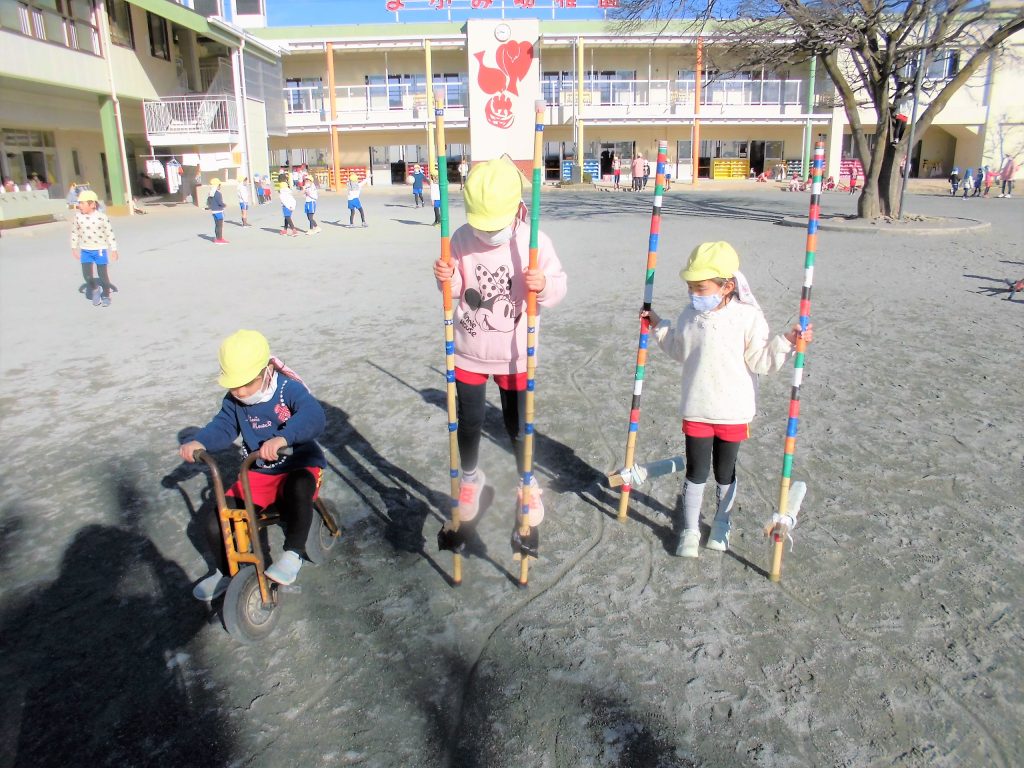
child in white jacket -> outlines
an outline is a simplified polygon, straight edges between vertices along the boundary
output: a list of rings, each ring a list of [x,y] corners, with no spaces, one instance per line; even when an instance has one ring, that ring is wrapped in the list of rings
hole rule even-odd
[[[768,324],[739,269],[739,256],[727,242],[707,242],[695,248],[680,276],[688,284],[691,303],[680,313],[674,325],[660,318],[653,310],[647,313],[659,346],[681,364],[682,391],[680,409],[685,440],[686,472],[683,488],[683,526],[674,552],[677,556],[697,558],[699,546],[699,521],[705,483],[713,464],[718,489],[718,507],[706,548],[717,551],[727,551],[731,526],[730,513],[736,494],[735,469],[740,443],[749,436],[749,425],[755,413],[757,376],[779,370],[792,353],[800,330],[798,325],[785,335],[770,336]],[[812,340],[811,325],[803,335],[808,342]]]
[[[285,182],[279,182],[279,198],[282,208],[282,213],[284,222],[279,234],[295,236],[298,234],[297,230],[293,222],[292,217],[296,204],[296,199],[289,185]]]

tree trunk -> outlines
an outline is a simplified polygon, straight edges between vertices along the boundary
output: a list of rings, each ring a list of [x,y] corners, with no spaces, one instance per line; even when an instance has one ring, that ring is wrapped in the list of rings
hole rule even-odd
[[[872,168],[877,162],[879,169],[877,179],[873,181],[869,172],[863,181],[864,187],[858,202],[858,216],[862,218],[873,219],[883,216],[895,218],[900,215],[900,192],[903,181],[901,164],[908,155],[909,148],[908,137],[904,137],[896,147],[891,145],[889,130],[881,131],[869,162],[864,165]]]

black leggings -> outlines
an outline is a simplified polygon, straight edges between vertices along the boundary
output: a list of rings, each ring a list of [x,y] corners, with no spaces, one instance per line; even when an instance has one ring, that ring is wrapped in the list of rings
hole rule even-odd
[[[458,430],[457,437],[463,471],[471,471],[476,469],[479,456],[479,447],[486,411],[486,383],[475,385],[456,381]],[[523,428],[520,414],[525,414],[525,391],[506,390],[499,387],[502,412],[505,429],[511,440],[519,474],[523,472],[523,459],[521,435]]]
[[[306,469],[299,469],[290,473],[282,485],[275,507],[280,515],[285,532],[284,549],[304,553],[309,532],[314,518],[313,497],[316,490],[316,477]],[[215,503],[208,505],[202,525],[210,552],[214,554],[216,567],[224,574],[228,574],[228,565],[217,507]],[[228,496],[227,500],[229,508],[238,509],[245,507],[240,497]],[[265,532],[260,535],[266,551],[267,545]],[[257,513],[262,509],[256,506]]]
[[[294,224],[291,216],[284,216],[284,221],[283,228],[285,231],[290,230],[294,231],[296,228]]]
[[[422,206],[424,204],[424,199],[422,191],[418,192],[414,191],[413,194],[414,200],[414,204]]]
[[[307,213],[308,224],[310,229],[315,229],[317,226],[317,224],[313,213]]]
[[[223,229],[224,225],[223,218],[214,218],[215,230],[215,238],[219,240],[223,239]]]
[[[362,223],[366,223],[366,217],[363,208],[359,207],[360,208],[349,208],[349,221],[350,225],[354,224],[354,219],[356,211],[358,211],[361,218]]]
[[[1008,194],[1012,195],[1014,180],[1003,180],[1001,190],[1004,195]]]
[[[695,437],[685,436],[686,478],[689,482],[701,484],[706,482],[713,462],[715,479],[719,485],[728,485],[735,481],[735,468],[741,442],[722,441],[719,437]]]
[[[101,289],[101,296],[104,298],[109,298],[111,289],[108,274],[108,265],[104,264],[95,264],[98,275],[98,280],[93,274],[93,262],[85,262],[81,264],[83,276],[87,284],[87,296],[91,297],[98,284]]]

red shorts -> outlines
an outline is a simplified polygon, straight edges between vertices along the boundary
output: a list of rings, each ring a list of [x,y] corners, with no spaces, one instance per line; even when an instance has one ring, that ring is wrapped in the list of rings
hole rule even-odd
[[[501,389],[513,391],[522,391],[526,390],[527,374],[523,372],[514,374],[493,374],[494,380]],[[468,371],[455,367],[455,377],[457,381],[470,385],[478,385],[486,383],[490,375]]]
[[[280,490],[289,473],[271,474],[250,471],[248,475],[253,505],[259,508],[265,508],[277,500]],[[313,497],[314,501],[318,496],[323,476],[323,469],[319,467],[302,467],[313,474],[316,480],[316,487]],[[243,498],[241,481],[237,480],[226,492],[226,496],[239,498]]]
[[[682,421],[682,431],[684,435],[697,438],[716,437],[727,442],[741,442],[749,438],[749,424],[716,424],[686,420]]]

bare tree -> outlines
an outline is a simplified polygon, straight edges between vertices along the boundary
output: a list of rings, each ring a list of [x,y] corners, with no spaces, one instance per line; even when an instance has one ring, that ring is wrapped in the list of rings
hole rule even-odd
[[[920,139],[952,97],[1008,38],[1024,28],[1024,4],[1016,0],[861,0],[623,0],[615,16],[626,28],[651,21],[664,25],[675,19],[687,20],[693,31],[705,34],[713,50],[717,49],[736,71],[754,66],[784,68],[817,57],[836,87],[851,128],[855,150],[864,165],[866,176],[858,205],[859,217],[897,216],[902,178],[899,171],[909,152],[909,133],[901,131],[896,119],[899,108],[912,97],[915,73],[920,65],[926,73],[934,60],[951,49],[961,52],[956,73],[930,84],[928,104],[916,120],[915,135]],[[870,144],[858,110],[868,106],[875,112],[874,145]]]

